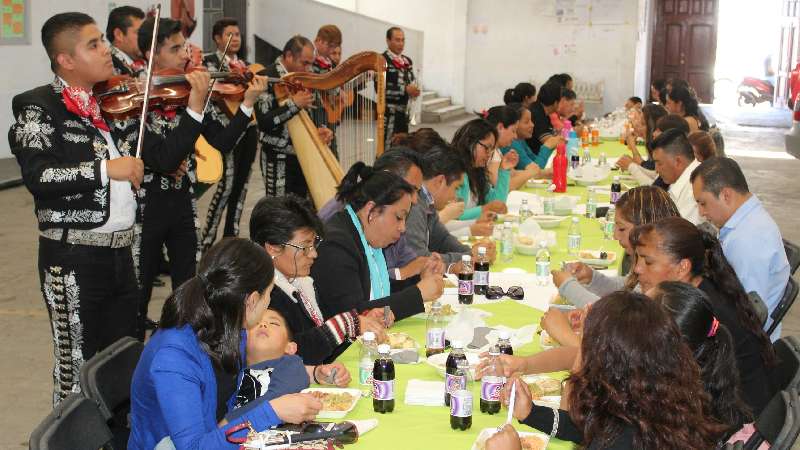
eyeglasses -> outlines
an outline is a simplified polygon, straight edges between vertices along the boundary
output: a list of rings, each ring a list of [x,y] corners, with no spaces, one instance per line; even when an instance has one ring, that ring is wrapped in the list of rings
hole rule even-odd
[[[480,141],[475,142],[482,147],[488,152],[490,152],[494,150],[494,148]]]
[[[504,291],[502,287],[498,286],[488,286],[485,296],[487,299],[494,300],[499,299],[506,296],[514,300],[524,300],[524,291],[522,287],[518,286],[513,286],[509,287],[507,291]]]
[[[308,256],[312,248],[317,249],[320,245],[323,239],[319,236],[315,236],[314,241],[311,245],[307,246],[302,246],[288,242],[283,243],[282,245],[290,246],[300,251],[302,251],[304,256]]]

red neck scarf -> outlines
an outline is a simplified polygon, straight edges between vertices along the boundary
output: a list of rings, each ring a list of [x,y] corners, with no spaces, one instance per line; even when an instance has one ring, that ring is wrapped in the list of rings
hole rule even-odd
[[[316,63],[320,68],[325,69],[329,69],[332,67],[332,63],[329,59],[322,56],[317,56],[316,59]]]
[[[62,98],[68,111],[84,118],[90,119],[93,125],[100,130],[111,131],[102,117],[99,106],[91,91],[84,88],[72,86],[62,88]]]

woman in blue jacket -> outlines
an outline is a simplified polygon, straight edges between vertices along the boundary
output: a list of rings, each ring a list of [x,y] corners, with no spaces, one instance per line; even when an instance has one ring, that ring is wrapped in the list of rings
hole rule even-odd
[[[237,445],[227,443],[225,435],[226,429],[248,420],[255,429],[260,431],[284,422],[298,423],[313,419],[321,407],[320,402],[307,394],[292,394],[271,401],[245,415],[234,423],[218,426],[219,419],[225,414],[225,402],[235,389],[235,378],[242,363],[242,329],[257,324],[269,303],[273,283],[274,269],[270,258],[263,248],[245,239],[228,238],[214,245],[200,261],[197,274],[182,285],[166,300],[160,320],[160,328],[149,341],[135,370],[131,391],[131,433],[128,445],[129,449],[238,449]]]

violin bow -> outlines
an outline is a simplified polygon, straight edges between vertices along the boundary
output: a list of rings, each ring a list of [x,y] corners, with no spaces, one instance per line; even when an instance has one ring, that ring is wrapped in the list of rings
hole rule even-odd
[[[227,56],[227,52],[231,43],[233,36],[232,32],[228,37],[226,44],[224,48],[223,55],[220,62],[220,69],[224,69],[230,72],[230,68],[225,59]],[[208,109],[212,95],[212,91],[215,84],[217,80],[212,78],[209,83],[206,95],[206,99],[204,105],[203,112],[205,113]]]
[[[161,5],[160,3],[155,6],[154,26],[151,39],[150,52],[146,72],[145,88],[140,119],[138,136],[136,154],[136,158],[141,158],[144,134],[150,97],[153,69],[156,50],[158,32],[160,23],[161,13]]]

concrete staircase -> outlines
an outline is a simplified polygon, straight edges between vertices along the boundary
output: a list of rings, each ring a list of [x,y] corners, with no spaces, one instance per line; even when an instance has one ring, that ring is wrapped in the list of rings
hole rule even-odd
[[[435,91],[423,91],[421,95],[422,97],[422,123],[437,123],[465,116],[468,114],[462,105],[453,105],[450,97],[439,97]]]

